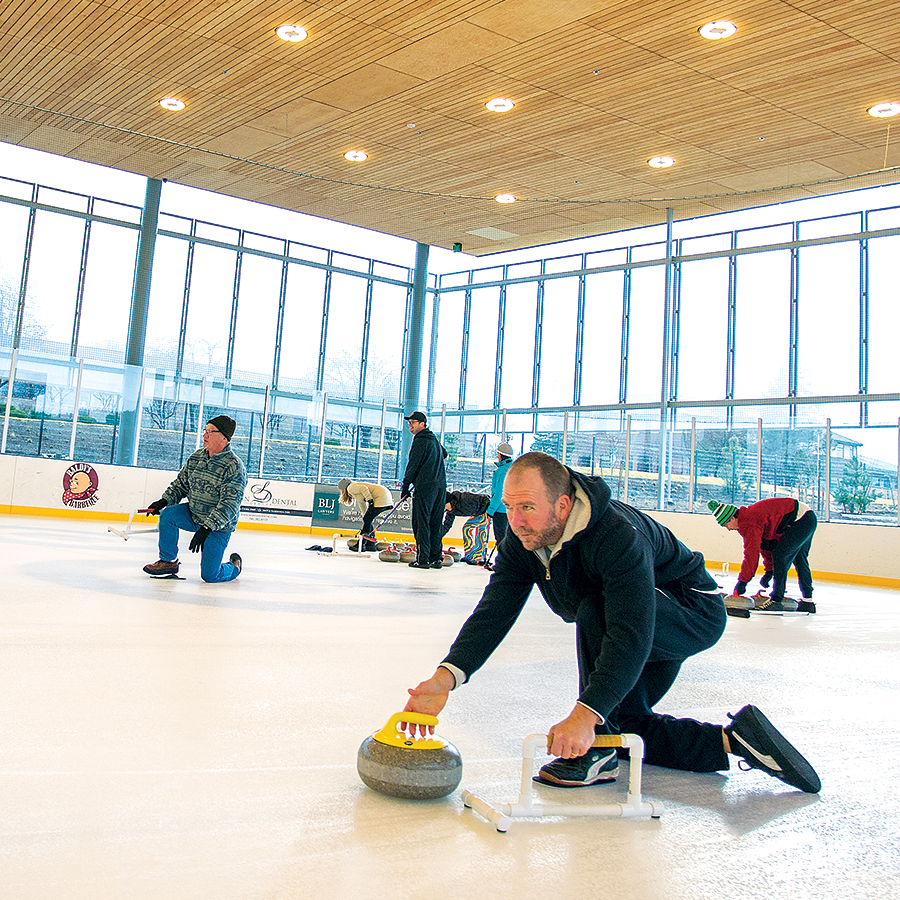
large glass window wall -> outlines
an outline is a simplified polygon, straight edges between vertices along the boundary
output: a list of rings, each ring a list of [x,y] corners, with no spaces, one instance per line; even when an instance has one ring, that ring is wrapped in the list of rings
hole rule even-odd
[[[489,484],[498,442],[507,439],[518,452],[543,449],[581,470],[608,478],[615,496],[646,508],[700,510],[708,498],[746,503],[775,494],[797,495],[829,518],[896,523],[900,388],[893,359],[900,304],[894,271],[900,246],[900,211],[891,208],[699,234],[696,221],[669,245],[655,232],[636,232],[619,248],[553,255],[539,247],[534,258],[429,276],[418,401],[447,446],[450,483],[482,491]],[[176,469],[195,448],[204,419],[226,410],[239,421],[234,447],[254,475],[311,480],[354,477],[394,484],[401,478],[404,386],[411,336],[412,273],[409,267],[163,212],[156,242],[142,369],[124,366],[140,212],[139,208],[2,179],[0,183],[0,301],[0,392],[4,452]],[[125,396],[139,382],[138,440],[128,461],[118,453]]]

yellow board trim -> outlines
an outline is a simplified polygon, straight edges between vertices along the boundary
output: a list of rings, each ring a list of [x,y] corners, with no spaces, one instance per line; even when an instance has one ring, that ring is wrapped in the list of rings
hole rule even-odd
[[[881,576],[870,576],[845,573],[837,573],[815,570],[811,570],[814,581],[820,581],[852,585],[861,585],[894,589],[900,588],[900,578]],[[718,577],[733,577],[737,580],[737,573],[740,569],[741,563],[732,561],[717,561],[706,559],[706,567],[711,570],[720,569],[726,562],[733,571],[735,575],[722,576]],[[789,571],[796,574],[793,568]]]
[[[93,521],[116,522],[127,522],[130,515],[90,510],[75,510],[54,508],[26,507],[0,504],[0,515],[14,515],[34,517],[53,517],[67,519],[84,519]],[[815,580],[832,583],[878,587],[896,590],[900,588],[900,578],[828,572],[816,570],[811,573]],[[315,536],[332,537],[336,528],[328,528],[245,522],[238,522],[237,530],[249,530],[288,533],[310,537]],[[412,539],[412,535],[381,533],[386,540],[407,541]],[[719,561],[706,559],[706,567],[711,570],[720,569],[726,561]],[[727,561],[728,565],[737,572],[741,566],[739,562]],[[444,544],[452,539],[444,538]]]

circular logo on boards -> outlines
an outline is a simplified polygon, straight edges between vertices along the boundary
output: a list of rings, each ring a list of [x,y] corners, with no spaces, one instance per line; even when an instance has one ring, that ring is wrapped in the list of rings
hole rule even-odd
[[[96,495],[99,483],[99,476],[93,467],[85,463],[75,463],[66,470],[63,476],[63,488],[62,501],[65,506],[75,509],[82,509],[95,505],[98,499]]]

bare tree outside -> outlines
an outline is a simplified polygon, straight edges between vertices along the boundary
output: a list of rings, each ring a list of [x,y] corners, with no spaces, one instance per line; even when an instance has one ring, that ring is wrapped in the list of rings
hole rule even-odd
[[[176,401],[156,398],[145,405],[144,410],[146,414],[157,428],[162,429],[166,429],[176,413],[177,407]]]

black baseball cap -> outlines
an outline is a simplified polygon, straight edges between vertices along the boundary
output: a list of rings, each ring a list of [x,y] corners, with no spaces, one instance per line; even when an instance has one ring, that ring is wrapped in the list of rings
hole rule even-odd
[[[408,421],[413,421],[425,423],[427,422],[427,418],[425,414],[420,411],[416,411],[409,415],[403,418]]]

